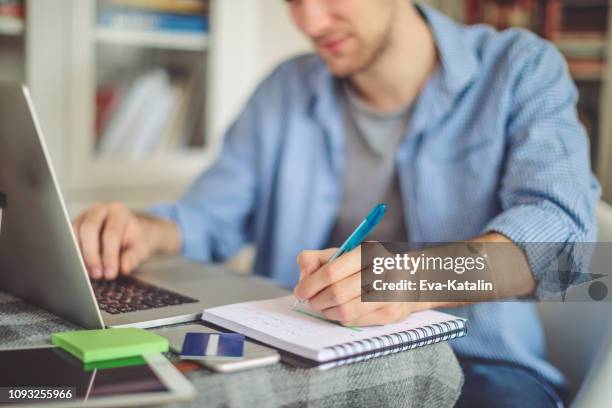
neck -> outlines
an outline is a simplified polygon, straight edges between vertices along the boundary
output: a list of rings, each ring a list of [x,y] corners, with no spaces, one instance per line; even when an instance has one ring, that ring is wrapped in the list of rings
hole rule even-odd
[[[386,111],[394,110],[412,103],[429,77],[437,67],[438,61],[437,52],[434,39],[429,27],[415,7],[409,2],[402,2],[392,23],[388,46],[368,68],[350,77],[350,82],[364,101],[370,106],[377,110]]]

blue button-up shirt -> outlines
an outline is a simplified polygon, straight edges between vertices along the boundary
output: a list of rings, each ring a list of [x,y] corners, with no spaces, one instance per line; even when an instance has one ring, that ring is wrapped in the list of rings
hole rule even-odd
[[[571,256],[572,242],[595,241],[594,209],[600,189],[590,170],[588,140],[576,114],[577,92],[563,59],[554,46],[523,30],[495,31],[487,26],[463,27],[428,7],[419,7],[432,30],[439,53],[440,65],[415,101],[413,117],[395,157],[409,242],[447,242],[469,239],[490,231],[500,232],[516,242],[560,242]],[[202,174],[176,204],[157,206],[153,212],[178,223],[183,237],[183,255],[204,262],[223,261],[251,242],[258,248],[253,271],[292,287],[300,276],[295,258],[301,250],[325,247],[340,208],[345,160],[345,134],[337,91],[337,82],[317,55],[307,55],[285,62],[261,83],[225,136],[222,152],[214,165]],[[482,304],[451,310],[469,319],[470,333],[452,344],[459,357],[476,357],[508,362],[527,367],[554,384],[562,384],[562,376],[545,360],[542,329],[530,303],[503,302]],[[525,248],[536,281],[541,278],[542,256]]]

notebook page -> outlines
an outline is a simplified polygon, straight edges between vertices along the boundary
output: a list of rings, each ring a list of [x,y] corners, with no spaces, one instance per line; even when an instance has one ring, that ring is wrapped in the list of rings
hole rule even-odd
[[[399,323],[372,327],[345,327],[338,324],[320,319],[292,309],[294,300],[292,296],[261,301],[240,303],[208,309],[204,311],[202,319],[229,329],[236,331],[263,342],[313,360],[326,361],[337,357],[335,353],[328,348],[341,344],[396,333],[429,325],[454,320],[454,316],[435,311],[428,311],[415,313],[405,320]]]

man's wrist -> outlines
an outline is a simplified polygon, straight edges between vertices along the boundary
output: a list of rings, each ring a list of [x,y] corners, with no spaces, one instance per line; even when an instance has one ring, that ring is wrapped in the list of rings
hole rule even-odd
[[[147,214],[138,214],[138,218],[143,230],[144,238],[148,244],[152,255],[157,254],[167,254],[174,255],[180,253],[182,245],[182,241],[179,228],[177,224],[171,221],[160,218]]]

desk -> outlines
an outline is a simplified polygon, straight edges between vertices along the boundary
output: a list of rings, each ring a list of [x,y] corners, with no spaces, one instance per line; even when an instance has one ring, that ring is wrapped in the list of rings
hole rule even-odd
[[[199,391],[195,399],[189,403],[172,405],[178,407],[257,407],[296,406],[355,407],[361,406],[444,407],[453,405],[459,395],[463,380],[461,370],[449,344],[443,343],[326,371],[298,369],[282,364],[231,374],[218,374],[203,370],[187,373],[188,377]],[[7,348],[50,345],[50,333],[60,331],[73,330],[79,327],[47,312],[0,291],[0,347]]]

